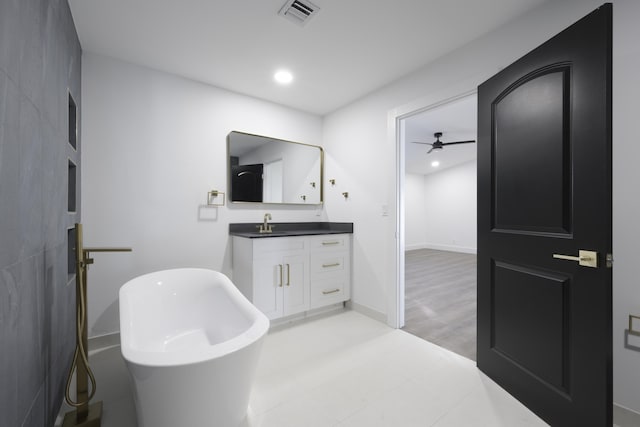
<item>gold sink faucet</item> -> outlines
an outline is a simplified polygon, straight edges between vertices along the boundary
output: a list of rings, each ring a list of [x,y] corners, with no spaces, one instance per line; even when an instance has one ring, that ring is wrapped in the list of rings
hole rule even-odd
[[[264,217],[264,221],[262,225],[256,227],[259,227],[259,232],[262,233],[272,233],[272,225],[267,222],[272,219],[272,217],[270,213],[265,213]]]

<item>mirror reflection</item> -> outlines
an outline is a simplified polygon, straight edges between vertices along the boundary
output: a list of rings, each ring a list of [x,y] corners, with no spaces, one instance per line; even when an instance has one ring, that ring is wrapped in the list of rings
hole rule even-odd
[[[228,135],[229,186],[230,201],[235,202],[242,202],[294,204],[322,204],[322,174],[323,154],[322,147],[234,131]]]

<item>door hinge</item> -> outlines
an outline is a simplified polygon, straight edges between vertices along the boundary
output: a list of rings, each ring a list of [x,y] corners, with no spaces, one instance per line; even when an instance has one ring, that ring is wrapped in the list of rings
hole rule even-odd
[[[614,263],[613,256],[611,253],[607,253],[605,259],[607,268],[612,268]]]

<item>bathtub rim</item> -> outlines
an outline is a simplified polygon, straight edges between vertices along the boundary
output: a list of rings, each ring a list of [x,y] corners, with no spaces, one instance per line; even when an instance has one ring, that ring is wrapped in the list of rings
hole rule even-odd
[[[202,268],[175,268],[151,272],[136,277],[123,284],[119,292],[121,354],[126,361],[137,365],[153,367],[166,366],[183,366],[201,363],[229,355],[251,345],[265,336],[269,329],[270,323],[269,319],[248,300],[225,274],[214,270]],[[227,294],[237,308],[247,314],[252,325],[243,332],[230,339],[223,342],[208,346],[203,346],[187,352],[183,351],[165,352],[135,349],[130,345],[131,327],[128,311],[121,308],[128,303],[128,290],[134,288],[136,283],[155,277],[160,277],[168,272],[192,272],[210,275],[213,280],[220,280]]]

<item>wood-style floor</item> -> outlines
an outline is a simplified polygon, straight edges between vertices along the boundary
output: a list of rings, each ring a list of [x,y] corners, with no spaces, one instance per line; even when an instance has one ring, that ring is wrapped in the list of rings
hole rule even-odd
[[[473,360],[476,360],[476,309],[477,305],[476,284],[476,255],[427,249],[419,249],[405,252],[405,325],[403,330]]]

